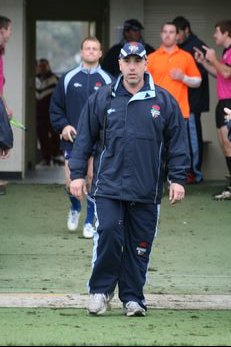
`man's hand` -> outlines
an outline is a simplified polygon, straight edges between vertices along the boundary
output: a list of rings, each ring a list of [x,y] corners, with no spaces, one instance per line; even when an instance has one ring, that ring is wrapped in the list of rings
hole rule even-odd
[[[10,149],[0,149],[0,159],[4,159],[8,158],[10,153]]]
[[[184,78],[184,74],[180,68],[173,68],[175,69],[171,69],[170,73],[170,77],[174,80],[178,80],[182,81]]]
[[[70,125],[67,125],[67,126],[63,128],[61,135],[61,136],[65,141],[69,141],[73,143],[74,141],[74,136],[75,138],[77,133],[74,127]]]
[[[8,108],[8,107],[7,105],[6,109],[8,116],[8,117],[10,120],[13,116],[13,111],[12,110]]]
[[[92,183],[93,177],[93,156],[91,156],[88,161],[87,177],[87,191],[90,192],[91,190]]]
[[[193,47],[193,48],[195,51],[194,57],[197,62],[199,63],[203,63],[205,60],[205,56],[203,52],[199,49],[197,47]]]
[[[185,190],[183,186],[177,183],[171,183],[169,189],[169,199],[171,204],[173,204],[180,201],[184,198],[185,194]]]
[[[77,199],[81,201],[83,200],[85,195],[87,195],[87,191],[86,186],[85,179],[76,179],[72,181],[71,180],[70,186],[70,190],[71,194],[77,198]]]
[[[224,109],[226,116],[225,114],[225,118],[227,122],[230,121],[231,121],[231,109],[230,109],[226,107]]]
[[[205,51],[206,52],[205,55],[205,59],[210,62],[212,62],[217,59],[215,50],[212,48],[208,48],[207,46],[203,45],[202,47]]]

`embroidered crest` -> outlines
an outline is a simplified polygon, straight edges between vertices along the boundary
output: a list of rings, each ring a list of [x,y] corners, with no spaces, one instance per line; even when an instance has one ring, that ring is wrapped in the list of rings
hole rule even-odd
[[[102,85],[102,83],[100,82],[96,82],[94,88],[94,90],[98,90]]]
[[[160,114],[160,106],[158,105],[152,105],[151,110],[150,109],[151,114],[154,119],[158,117]]]
[[[139,49],[138,44],[137,46],[136,42],[134,42],[130,45],[128,46],[130,47],[128,47],[131,53],[132,54],[136,54]]]

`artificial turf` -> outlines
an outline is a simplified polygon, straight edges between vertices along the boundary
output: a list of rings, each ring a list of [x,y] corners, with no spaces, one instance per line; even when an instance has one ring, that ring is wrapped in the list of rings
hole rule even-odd
[[[82,237],[82,229],[85,207],[84,205],[79,228],[76,232],[67,232],[66,221],[69,204],[62,185],[54,184],[11,184],[7,188],[7,194],[0,197],[0,293],[74,293],[87,294],[86,286],[91,270],[92,240],[87,240]],[[40,308],[0,308],[0,345],[77,346],[89,345],[130,346],[140,345],[165,346],[188,346],[217,345],[231,346],[231,310],[167,310],[149,309],[146,318],[129,318],[122,315],[120,309],[115,309],[102,317],[92,317],[87,315],[85,310],[70,308],[62,309]],[[186,197],[183,202],[172,207],[169,204],[166,191],[162,202],[158,235],[151,253],[145,293],[186,294],[231,294],[230,211],[230,201],[217,202],[211,198],[211,194],[221,187],[208,183],[186,187]]]

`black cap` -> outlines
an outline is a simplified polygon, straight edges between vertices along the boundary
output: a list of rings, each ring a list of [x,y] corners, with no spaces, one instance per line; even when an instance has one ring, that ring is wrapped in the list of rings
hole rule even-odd
[[[134,19],[128,19],[130,20],[126,20],[124,23],[123,31],[127,31],[131,30],[136,31],[140,31],[144,28],[140,22],[138,20]]]

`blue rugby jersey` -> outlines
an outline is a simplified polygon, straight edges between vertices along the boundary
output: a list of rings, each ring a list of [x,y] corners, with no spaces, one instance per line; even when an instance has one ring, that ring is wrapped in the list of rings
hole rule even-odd
[[[53,92],[50,105],[50,118],[53,129],[60,134],[66,125],[71,125],[77,128],[78,123],[82,109],[89,96],[103,86],[112,82],[112,77],[99,66],[96,68],[89,70],[80,65],[79,67],[71,70],[62,76]],[[73,145],[71,142],[62,140],[61,139],[60,146],[62,150],[71,150]]]

